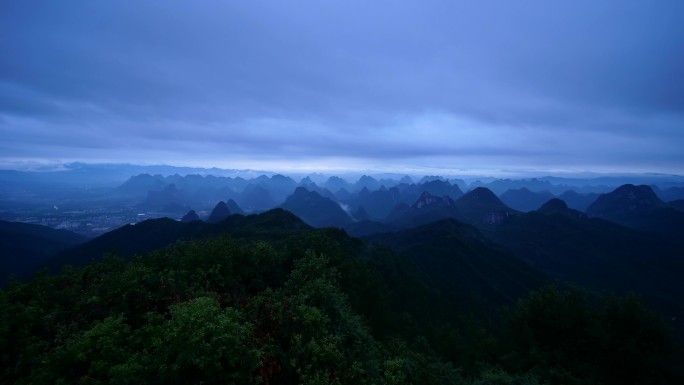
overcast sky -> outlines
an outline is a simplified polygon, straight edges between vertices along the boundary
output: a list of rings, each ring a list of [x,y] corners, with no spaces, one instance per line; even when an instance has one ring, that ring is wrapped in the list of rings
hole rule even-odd
[[[576,0],[503,1],[305,0],[279,1],[140,1],[58,1],[4,0],[0,4],[0,163],[73,161],[100,162],[105,161],[282,170],[521,170],[684,173],[684,1]]]

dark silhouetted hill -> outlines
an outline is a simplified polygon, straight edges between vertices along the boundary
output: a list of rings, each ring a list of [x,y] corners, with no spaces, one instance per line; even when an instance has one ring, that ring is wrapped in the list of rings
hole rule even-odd
[[[495,229],[492,235],[493,239],[533,266],[553,276],[597,290],[621,293],[635,292],[643,296],[650,304],[658,307],[669,317],[684,317],[684,283],[681,279],[684,265],[680,246],[666,238],[637,231],[602,219],[579,216],[574,212],[547,208],[517,216]]]
[[[4,383],[130,383],[132,378],[149,384],[212,383],[456,384],[681,384],[682,378],[672,339],[664,322],[645,308],[636,297],[589,297],[577,291],[542,286],[548,278],[484,237],[475,227],[449,219],[363,241],[334,228],[314,229],[289,212],[278,208],[259,215],[233,215],[216,224],[160,219],[123,227],[60,255],[62,262],[89,264],[83,268],[67,269],[55,277],[40,275],[27,284],[12,284],[0,292],[0,337],[4,350],[0,357],[0,377]],[[529,217],[573,219],[558,213],[531,213],[510,218],[499,229]],[[128,259],[108,258],[95,264],[105,250],[118,249],[124,258],[152,246],[154,251]],[[645,276],[660,271],[662,258],[653,256],[642,266]],[[631,232],[637,232],[599,219],[586,219]],[[162,248],[152,245],[187,239]],[[619,275],[623,265],[616,263],[611,267]],[[538,237],[543,228],[533,227]]]
[[[440,179],[428,179],[416,184],[400,184],[395,187],[400,193],[399,199],[404,203],[413,204],[425,192],[427,192],[434,196],[448,196],[452,199],[455,200],[464,195],[462,190],[457,185],[453,185],[448,181]]]
[[[236,202],[232,199],[228,199],[228,201],[226,201],[226,205],[229,210],[232,214],[245,214],[245,213]]]
[[[300,182],[299,186],[303,187],[310,191],[315,191],[320,195],[327,198],[337,202],[338,198],[331,191],[323,187],[318,186],[317,184],[313,182],[308,177]],[[289,195],[294,191],[291,191]]]
[[[483,187],[479,187],[470,191],[453,203],[459,214],[458,220],[477,226],[487,226],[498,225],[502,223],[512,216],[518,213],[507,206],[489,189]]]
[[[684,211],[684,199],[678,199],[680,200],[676,200],[668,202],[668,205],[671,207],[680,211]]]
[[[612,192],[600,195],[587,209],[587,214],[592,217],[598,217],[606,219],[618,219],[626,217],[635,212],[644,211],[659,207],[663,207],[665,205],[663,201],[659,199],[650,187],[645,185],[636,186],[631,184],[627,184],[619,187]]]
[[[193,210],[190,210],[189,212],[184,215],[181,219],[181,222],[186,223],[195,221],[199,221],[201,220],[197,213]]]
[[[209,218],[207,220],[208,223],[217,223],[222,221],[227,218],[232,214],[225,202],[221,201],[216,204],[216,205],[210,214]]]
[[[516,211],[509,208],[502,202],[489,190],[485,188],[476,188],[455,201],[448,196],[438,197],[424,191],[419,199],[410,206],[402,204],[396,205],[384,222],[403,228],[408,228],[426,224],[438,220],[446,218],[453,218],[480,227],[486,227],[498,225],[511,216],[516,215]]]
[[[637,186],[629,184],[620,187],[609,193],[601,195],[587,210],[587,214],[592,217],[597,217],[616,222],[631,228],[651,233],[656,233],[673,237],[681,242],[684,238],[684,213],[669,206],[657,197],[651,187],[644,185]]]
[[[575,218],[585,218],[588,216],[586,214],[580,211],[569,208],[567,204],[562,200],[558,198],[553,198],[546,202],[536,211],[542,213],[547,214],[551,214],[556,213],[564,215]]]
[[[408,207],[404,204],[398,204],[388,216],[386,222],[395,226],[403,228],[408,228],[422,225],[446,218],[456,218],[461,216],[456,207],[455,201],[448,196],[440,197],[433,196],[428,192],[424,192],[417,201]]]
[[[486,238],[473,226],[448,218],[414,228],[392,233],[370,236],[371,240],[385,244],[404,254],[440,287],[458,297],[453,299],[462,305],[470,305],[488,307],[493,305],[512,304],[520,297],[543,284],[547,279],[520,259],[507,253]]]
[[[269,237],[283,237],[293,233],[312,228],[291,213],[281,209],[274,209],[258,215],[232,215],[218,223],[207,223],[200,221],[196,221],[185,223],[168,218],[153,219],[141,222],[134,225],[127,225],[58,254],[34,266],[33,271],[46,267],[54,272],[59,271],[64,265],[83,266],[94,260],[99,260],[107,253],[112,253],[123,258],[128,258],[136,254],[146,253],[169,245],[181,239],[194,239],[223,234],[228,234],[247,239],[263,237],[265,233]]]
[[[86,241],[84,237],[72,232],[64,230],[58,230],[45,226],[16,222],[0,221],[0,250],[2,256],[0,260],[0,286],[4,286],[8,275],[20,276],[35,265],[53,256],[60,251]]]
[[[342,227],[352,222],[351,217],[335,202],[322,196],[316,192],[309,191],[303,187],[298,187],[292,195],[287,198],[285,202],[279,207],[291,212],[310,225],[316,227],[327,227],[329,226]]]

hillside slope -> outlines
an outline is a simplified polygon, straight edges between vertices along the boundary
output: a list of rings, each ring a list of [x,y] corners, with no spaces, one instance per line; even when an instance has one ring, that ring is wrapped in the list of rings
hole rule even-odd
[[[4,286],[8,275],[12,274],[18,276],[25,272],[28,268],[49,258],[60,251],[86,241],[84,237],[72,232],[64,230],[58,230],[45,226],[5,221],[0,221],[0,250],[2,250],[2,257],[0,261],[0,286]]]

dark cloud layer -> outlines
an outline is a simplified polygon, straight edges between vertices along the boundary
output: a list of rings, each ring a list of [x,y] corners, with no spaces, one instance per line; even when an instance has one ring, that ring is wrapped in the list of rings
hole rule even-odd
[[[27,0],[5,0],[0,5],[0,152],[3,162],[17,160],[111,160],[245,166],[268,165],[285,168],[406,167],[530,168],[684,172],[684,22],[684,2],[678,1],[420,1],[166,1],[93,1],[43,2]]]

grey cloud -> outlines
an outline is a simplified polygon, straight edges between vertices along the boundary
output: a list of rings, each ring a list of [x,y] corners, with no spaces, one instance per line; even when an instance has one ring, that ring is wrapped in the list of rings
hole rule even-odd
[[[684,26],[677,19],[684,11],[683,2],[590,1],[558,2],[540,1],[442,1],[412,2],[408,1],[180,2],[125,1],[107,2],[78,1],[33,3],[11,0],[0,5],[0,35],[13,37],[0,40],[0,132],[11,143],[4,143],[4,154],[39,156],[45,145],[71,155],[85,149],[109,147],[111,153],[156,150],[190,156],[200,151],[209,157],[229,153],[273,159],[343,156],[365,159],[418,161],[422,158],[467,157],[543,165],[547,159],[566,164],[601,162],[618,165],[631,155],[634,162],[684,164],[684,157],[671,147],[684,147],[681,129],[684,120]],[[407,123],[425,116],[442,124],[433,139],[425,140],[421,125],[407,129]],[[470,129],[453,128],[449,119],[466,121]],[[47,127],[63,131],[57,138]]]

